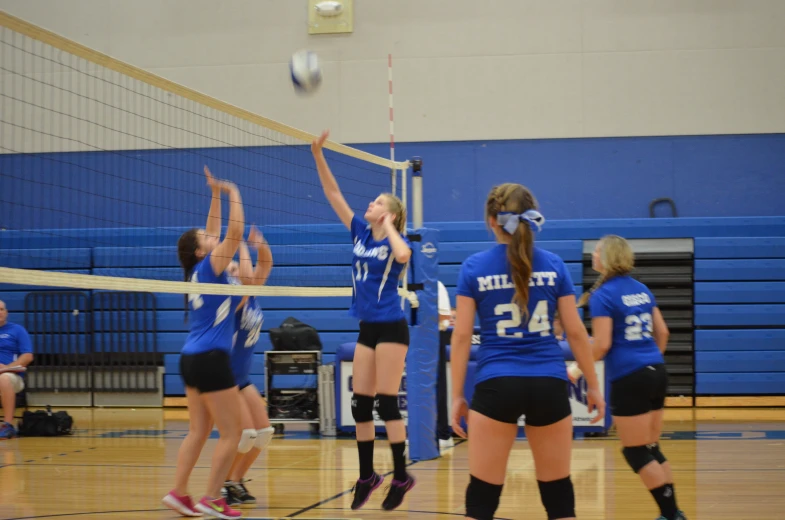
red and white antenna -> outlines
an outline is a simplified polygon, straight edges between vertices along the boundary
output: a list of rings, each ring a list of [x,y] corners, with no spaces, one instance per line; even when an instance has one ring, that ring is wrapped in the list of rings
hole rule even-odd
[[[388,54],[388,73],[389,95],[389,123],[390,145],[390,157],[391,161],[395,162],[395,151],[394,128],[394,116],[393,93],[393,79],[392,54]],[[393,167],[391,170],[391,177],[392,193],[396,195],[397,170]]]

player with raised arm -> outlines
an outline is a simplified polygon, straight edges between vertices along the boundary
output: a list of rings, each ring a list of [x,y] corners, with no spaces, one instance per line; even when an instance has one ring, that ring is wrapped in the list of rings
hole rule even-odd
[[[398,198],[388,193],[382,194],[370,203],[362,219],[356,215],[345,200],[323,154],[323,147],[329,132],[325,132],[312,143],[312,151],[325,195],[342,223],[350,230],[353,243],[352,280],[354,290],[350,314],[360,320],[360,330],[353,360],[353,394],[351,402],[352,414],[355,421],[360,470],[360,475],[355,486],[351,509],[359,509],[366,503],[372,492],[382,484],[384,478],[374,471],[373,460],[375,430],[373,414],[374,401],[378,399],[378,414],[385,424],[392,452],[394,470],[392,483],[382,505],[385,510],[393,510],[401,504],[405,495],[415,484],[414,478],[406,472],[406,429],[399,410],[398,397],[409,341],[409,331],[398,289],[398,282],[411,256],[410,244],[404,235],[406,220],[405,208]]]
[[[578,305],[588,304],[592,320],[594,360],[604,359],[611,382],[611,397],[610,408],[627,462],[653,496],[661,511],[660,520],[685,520],[684,514],[678,509],[670,464],[660,450],[659,439],[661,435],[668,378],[663,355],[667,346],[669,331],[653,295],[647,286],[629,276],[634,267],[634,251],[623,237],[608,234],[599,241],[592,255],[592,268],[601,275],[590,291],[582,295]]]
[[[470,482],[466,491],[466,518],[492,520],[500,500],[510,451],[517,435],[519,418],[525,414],[526,435],[532,452],[541,499],[549,519],[575,519],[574,489],[570,477],[570,466],[573,431],[564,356],[551,328],[553,314],[557,310],[578,364],[586,373],[589,412],[597,411],[593,424],[603,418],[605,405],[594,368],[587,332],[577,310],[572,279],[561,257],[534,246],[534,233],[545,223],[532,193],[520,184],[508,183],[493,187],[486,201],[486,220],[496,236],[498,244],[490,249],[473,255],[463,262],[458,281],[456,318],[451,343],[452,399],[452,427],[459,436],[467,437],[460,420],[468,416]],[[481,334],[476,376],[476,385],[470,411],[463,392],[470,353],[475,314],[479,315]]]
[[[266,447],[272,438],[275,429],[270,424],[266,405],[260,394],[259,390],[250,380],[250,374],[253,361],[254,351],[259,339],[264,317],[258,299],[253,296],[242,297],[235,311],[235,331],[231,356],[232,370],[241,395],[240,402],[242,433],[237,455],[224,485],[228,505],[251,505],[256,503],[256,499],[246,490],[244,477],[259,455]],[[257,264],[250,276],[244,272],[243,267],[252,263],[248,246],[244,243],[240,245],[240,262],[232,262],[227,270],[231,283],[240,283],[244,285],[265,285],[273,266],[273,258],[271,250],[261,233],[253,226],[248,237],[248,244],[257,249]]]
[[[163,498],[164,504],[185,516],[208,516],[224,519],[240,518],[242,514],[228,506],[219,493],[234,459],[241,436],[240,410],[238,405],[240,397],[230,365],[230,354],[234,331],[233,300],[230,296],[200,294],[196,292],[186,296],[190,313],[190,331],[181,353],[180,368],[185,387],[189,417],[189,431],[178,452],[174,489]],[[189,229],[178,239],[178,255],[186,280],[194,284],[194,291],[198,291],[198,284],[230,284],[225,271],[240,246],[244,232],[244,212],[239,191],[233,183],[215,179],[205,165],[205,174],[212,193],[211,205],[205,229]],[[213,457],[206,493],[195,506],[187,490],[189,477],[211,432],[213,422],[217,425],[220,435]],[[227,193],[230,205],[229,222],[224,240],[220,242],[221,222],[221,193]]]

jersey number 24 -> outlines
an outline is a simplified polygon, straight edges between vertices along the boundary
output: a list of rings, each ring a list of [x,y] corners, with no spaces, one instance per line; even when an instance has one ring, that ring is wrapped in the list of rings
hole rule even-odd
[[[495,305],[494,312],[496,316],[502,316],[509,313],[511,318],[497,321],[497,334],[499,337],[522,338],[523,332],[517,332],[509,333],[508,329],[520,328],[522,317],[520,307],[516,304],[512,303]],[[549,336],[551,328],[549,321],[547,300],[540,300],[537,303],[528,323],[528,331],[532,333],[540,332],[540,336]]]

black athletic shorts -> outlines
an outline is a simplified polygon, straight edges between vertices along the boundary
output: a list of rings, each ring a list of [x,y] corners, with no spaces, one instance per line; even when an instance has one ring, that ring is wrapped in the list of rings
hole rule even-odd
[[[394,322],[360,322],[360,329],[357,343],[373,349],[380,343],[396,343],[408,346],[410,341],[409,328],[406,319],[402,319]]]
[[[553,377],[497,377],[482,382],[476,385],[471,404],[471,409],[487,417],[504,423],[517,424],[519,418],[524,414],[526,426],[549,426],[571,415],[567,381]]]
[[[180,370],[181,376],[186,386],[197,389],[200,393],[208,393],[228,389],[235,386],[235,379],[231,368],[229,352],[218,349],[196,354],[184,354],[180,356]]]
[[[641,415],[652,411],[661,410],[664,406],[668,381],[668,375],[664,364],[648,366],[620,378],[611,383],[610,406],[612,415],[621,417]]]

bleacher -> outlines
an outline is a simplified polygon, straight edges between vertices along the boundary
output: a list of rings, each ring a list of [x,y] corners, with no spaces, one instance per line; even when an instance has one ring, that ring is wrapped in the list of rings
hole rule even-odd
[[[693,280],[680,280],[694,285],[694,308],[686,312],[665,313],[666,319],[694,331],[694,338],[684,333],[677,349],[681,362],[694,365],[694,395],[764,395],[785,394],[785,217],[751,217],[747,218],[693,218],[549,221],[538,239],[538,245],[563,257],[579,293],[594,281],[585,274],[584,242],[612,232],[633,239],[694,239]],[[175,244],[183,228],[75,229],[0,232],[0,266],[180,281],[183,275],[178,266]],[[278,227],[264,231],[276,259],[269,285],[348,286],[351,255],[348,233],[341,225]],[[319,329],[324,346],[323,363],[332,363],[338,345],[356,340],[357,322],[347,315],[349,297],[273,297],[264,299],[265,333],[291,315]],[[164,368],[164,396],[180,396],[185,393],[179,374],[179,353],[187,332],[182,295],[156,294],[151,319],[132,328],[137,337],[142,334]],[[28,309],[28,322],[36,324],[32,333],[37,346],[56,344],[67,353],[105,352],[101,333],[119,325],[125,332],[131,325],[101,322],[91,291],[78,291],[86,294],[89,304],[81,304],[78,315],[71,312],[73,303],[52,311],[68,316],[61,322],[54,316],[33,320],[30,314],[40,314],[43,309]],[[453,299],[461,261],[471,254],[489,247],[492,235],[483,222],[429,223],[440,231],[440,278]],[[0,283],[0,298],[7,303],[10,321],[25,324],[25,296],[31,291],[69,291],[61,288],[34,287]],[[253,365],[252,378],[259,388],[264,388],[263,352],[271,347],[264,333]],[[666,270],[657,273],[666,289],[669,276],[678,276]],[[77,329],[62,330],[62,322]]]
[[[695,358],[697,374],[696,388],[698,395],[768,395],[785,393],[785,238],[780,234],[772,237],[707,238],[703,237],[695,239]]]

